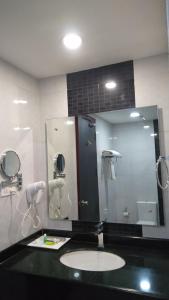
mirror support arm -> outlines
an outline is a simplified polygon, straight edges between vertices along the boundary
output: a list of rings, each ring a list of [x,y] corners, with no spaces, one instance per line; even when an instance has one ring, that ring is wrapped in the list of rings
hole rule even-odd
[[[16,180],[11,179],[2,181],[0,183],[0,189],[4,188],[8,186],[16,186],[18,190],[21,190],[22,188],[22,174],[18,174],[16,177]]]

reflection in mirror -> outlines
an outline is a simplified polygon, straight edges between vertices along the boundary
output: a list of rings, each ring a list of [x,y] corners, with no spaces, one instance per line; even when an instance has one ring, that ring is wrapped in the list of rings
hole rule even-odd
[[[91,116],[95,118],[96,126],[97,169],[99,194],[100,214],[100,219],[109,222],[113,222],[133,224],[156,225],[163,222],[163,214],[161,209],[162,203],[162,193],[157,184],[155,168],[156,166],[156,161],[159,156],[159,142],[158,119],[157,106],[135,109],[131,109],[109,112],[99,113]],[[159,214],[159,204],[161,214]]]
[[[158,111],[156,106],[128,109],[116,111],[103,112],[85,116],[79,116],[75,118],[54,119],[47,122],[48,173],[49,177],[49,214],[51,218],[68,218],[73,220],[92,221],[96,221],[101,220],[106,222],[136,224],[141,224],[153,226],[163,225],[164,223],[162,190],[158,188],[156,176],[156,162],[160,154],[159,134],[158,125]],[[53,158],[56,153],[62,153],[66,160],[66,166],[64,172],[66,176],[60,184],[60,189],[56,188],[55,183],[51,183],[55,186],[55,197],[50,188],[52,177],[52,168]],[[71,199],[71,206],[69,204],[69,196]],[[66,125],[74,121],[73,125]],[[76,175],[78,184],[76,184]]]
[[[1,156],[1,170],[3,175],[8,178],[12,178],[16,176],[19,173],[20,169],[20,160],[18,155],[15,151],[9,150],[7,151],[5,151]]]
[[[52,219],[62,219],[77,220],[78,218],[77,188],[76,149],[75,126],[75,120],[72,116],[72,118],[61,118],[49,120],[46,121],[47,154],[48,174],[49,217]]]
[[[55,155],[54,160],[54,178],[56,178],[58,176],[62,176],[62,177],[64,176],[63,172],[65,168],[65,160],[64,155],[59,153],[60,154]]]

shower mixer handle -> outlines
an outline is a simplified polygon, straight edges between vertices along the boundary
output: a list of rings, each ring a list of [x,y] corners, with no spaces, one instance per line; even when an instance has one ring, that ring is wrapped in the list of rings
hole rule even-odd
[[[88,201],[82,200],[81,201],[81,205],[83,206],[87,205],[86,206],[88,205]]]

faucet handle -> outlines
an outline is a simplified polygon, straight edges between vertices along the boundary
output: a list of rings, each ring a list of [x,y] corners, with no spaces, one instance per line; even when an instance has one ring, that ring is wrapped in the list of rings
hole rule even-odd
[[[88,205],[88,201],[82,200],[81,199],[81,204],[82,206],[87,205]]]

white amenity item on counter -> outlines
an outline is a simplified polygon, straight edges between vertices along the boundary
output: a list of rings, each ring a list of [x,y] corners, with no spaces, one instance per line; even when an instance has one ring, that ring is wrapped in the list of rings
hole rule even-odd
[[[27,246],[43,248],[50,249],[58,250],[59,249],[66,243],[71,239],[69,238],[57,236],[48,236],[47,239],[49,241],[51,241],[55,243],[52,245],[46,244],[44,241],[44,236],[46,235],[43,235],[39,237],[27,245]]]

